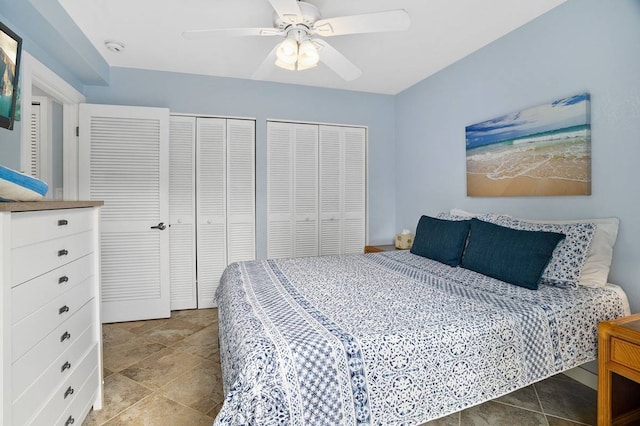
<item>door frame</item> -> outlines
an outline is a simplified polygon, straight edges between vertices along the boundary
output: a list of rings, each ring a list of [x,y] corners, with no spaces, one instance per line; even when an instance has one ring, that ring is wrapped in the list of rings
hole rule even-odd
[[[28,170],[28,155],[30,143],[30,124],[32,93],[32,86],[35,85],[46,93],[50,98],[63,106],[63,200],[78,200],[78,138],[76,134],[76,129],[78,125],[78,105],[85,102],[85,96],[26,51],[23,50],[21,60],[21,170]]]

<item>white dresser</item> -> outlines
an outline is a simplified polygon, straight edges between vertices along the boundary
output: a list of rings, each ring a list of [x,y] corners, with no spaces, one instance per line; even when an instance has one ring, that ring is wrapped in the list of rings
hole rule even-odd
[[[44,201],[29,203],[0,203],[0,280],[1,288],[0,311],[1,328],[0,351],[1,371],[0,404],[0,424],[16,426],[27,425],[81,425],[92,406],[96,409],[102,409],[102,346],[100,312],[99,207],[104,203],[96,201],[51,202]]]

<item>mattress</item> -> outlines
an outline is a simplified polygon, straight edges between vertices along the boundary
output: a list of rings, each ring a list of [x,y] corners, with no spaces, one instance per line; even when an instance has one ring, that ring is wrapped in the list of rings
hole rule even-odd
[[[629,306],[620,287],[565,289],[543,285],[536,291],[514,286],[462,268],[452,267],[403,251],[361,255],[254,261],[231,264],[225,271],[215,297],[219,308],[220,346],[225,400],[215,424],[359,425],[370,424],[419,424],[495,398],[597,358],[597,323],[625,315]]]

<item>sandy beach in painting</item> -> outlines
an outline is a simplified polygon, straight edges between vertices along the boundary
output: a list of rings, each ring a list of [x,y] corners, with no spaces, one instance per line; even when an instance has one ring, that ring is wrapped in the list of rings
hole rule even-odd
[[[467,195],[474,196],[561,195],[590,195],[590,170],[589,163],[590,151],[587,129],[574,130],[552,140],[526,141],[516,145],[512,142],[482,147],[467,151]]]
[[[590,191],[588,182],[581,182],[551,178],[545,179],[526,177],[526,176],[507,179],[492,180],[483,175],[467,173],[467,190],[469,196],[518,196],[524,194],[535,196],[540,195],[588,195]]]

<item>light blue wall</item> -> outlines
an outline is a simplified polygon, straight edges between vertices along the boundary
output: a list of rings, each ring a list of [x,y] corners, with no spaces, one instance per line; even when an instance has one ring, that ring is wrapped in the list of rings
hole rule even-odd
[[[473,211],[494,211],[532,218],[581,218],[617,216],[621,222],[609,281],[621,284],[629,296],[633,312],[640,309],[640,144],[640,0],[570,0],[564,4],[400,94],[396,97],[397,189],[396,229],[414,228],[421,214],[432,214],[458,207]],[[592,195],[571,197],[530,197],[474,198],[466,197],[465,156],[465,126],[584,91],[591,93],[592,155]]]
[[[35,9],[29,0],[0,0],[0,20],[23,39],[22,50],[27,52],[53,71],[80,92],[84,90],[84,81],[104,81],[100,77],[108,78],[108,68],[106,63],[93,48],[89,41],[78,33],[78,28],[74,25],[70,25],[70,18],[61,12],[63,7],[57,2],[47,2],[43,0],[33,0],[51,8],[56,6],[59,10],[44,17]],[[13,131],[0,128],[0,164],[19,170],[21,166],[20,157],[21,122],[15,122]],[[54,17],[57,21],[55,28],[51,22]],[[95,70],[101,70],[99,77]]]
[[[248,117],[256,118],[256,181],[257,199],[256,203],[257,253],[259,257],[266,257],[266,157],[266,119],[275,119],[360,125],[368,126],[368,138],[369,240],[375,243],[390,243],[395,231],[395,155],[394,96],[380,95],[254,81],[122,68],[112,68],[110,87],[87,86],[85,92],[88,103],[168,107],[173,113],[182,113]]]

